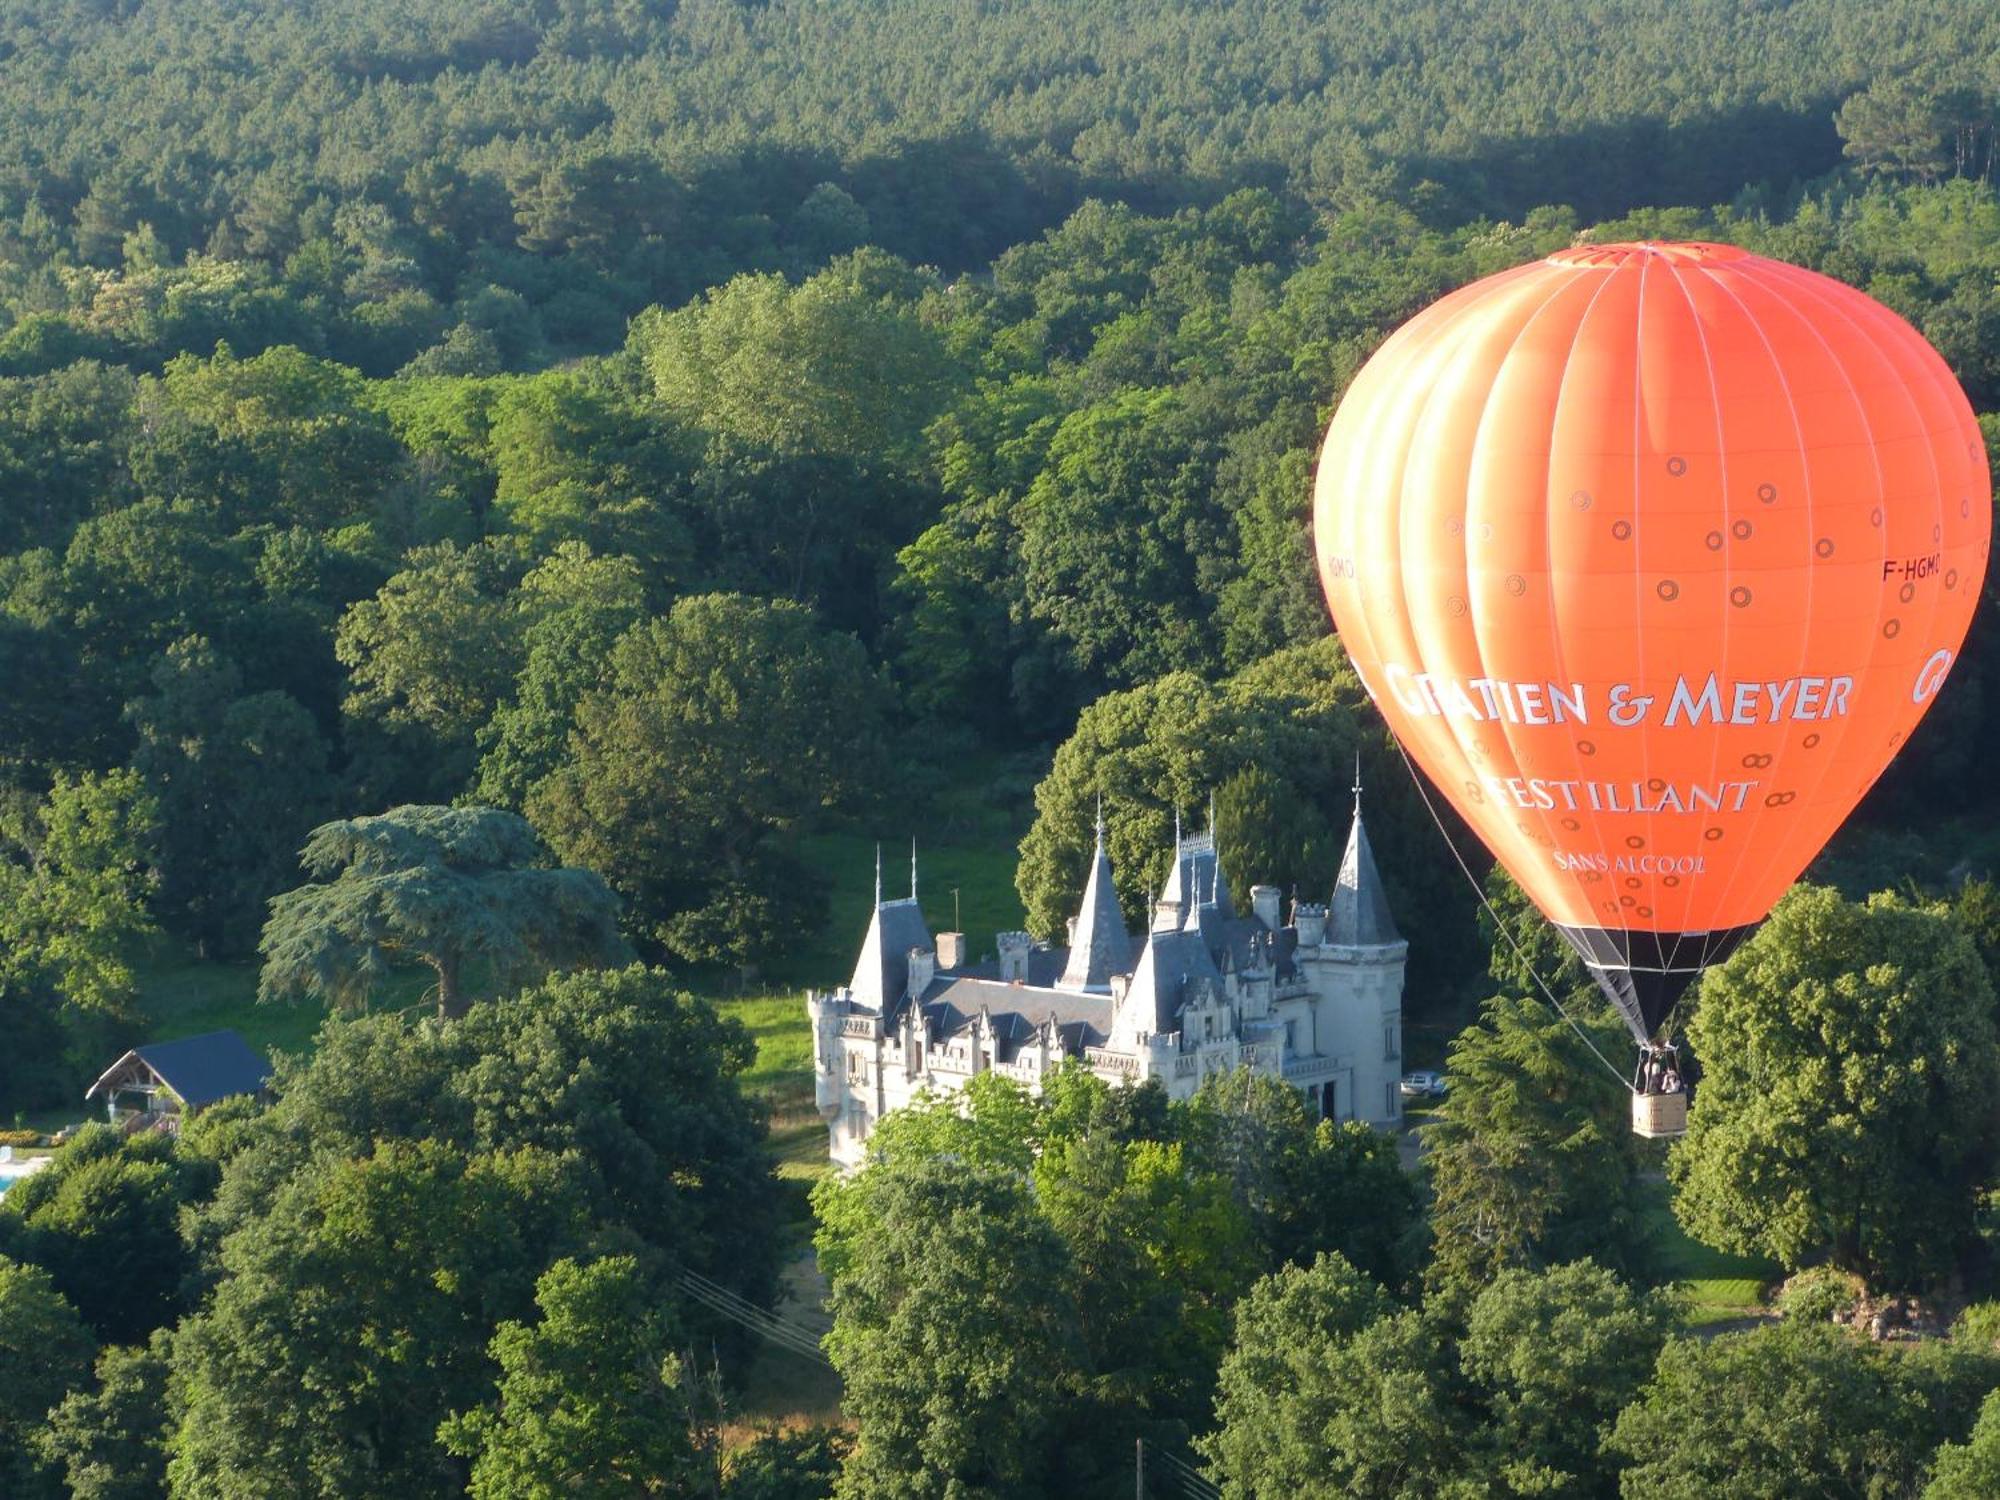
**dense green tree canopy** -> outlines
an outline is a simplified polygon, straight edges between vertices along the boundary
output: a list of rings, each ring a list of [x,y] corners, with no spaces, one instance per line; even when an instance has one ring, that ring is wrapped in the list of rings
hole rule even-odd
[[[1583,1260],[1536,1274],[1517,1269],[1504,1270],[1470,1305],[1459,1355],[1462,1370],[1479,1391],[1488,1416],[1479,1440],[1484,1464],[1507,1495],[1582,1496],[1611,1493],[1611,1468],[1599,1451],[1619,1413],[1652,1375],[1656,1360],[1675,1322],[1675,1309],[1667,1296],[1636,1294],[1601,1268]]]
[[[8,1098],[29,1107],[63,1095],[60,1078],[99,1061],[88,1053],[103,1044],[108,1026],[129,1022],[136,1012],[136,963],[142,942],[155,931],[147,904],[156,880],[152,863],[159,809],[134,772],[58,777],[45,799],[0,810],[0,986],[13,1028],[12,1045],[0,1054],[0,1076]]]
[[[760,1110],[737,1086],[753,1052],[745,1031],[671,988],[659,972],[636,969],[553,978],[528,994],[494,1001],[453,1022],[385,1015],[329,1024],[311,1061],[282,1066],[272,1109],[240,1125],[216,1196],[189,1226],[212,1293],[176,1333],[173,1485],[197,1491],[395,1496],[454,1492],[465,1480],[437,1433],[449,1416],[486,1408],[501,1370],[489,1349],[502,1323],[524,1325],[534,1346],[536,1281],[559,1259],[635,1255],[649,1306],[665,1306],[668,1269],[686,1266],[763,1305],[774,1295],[777,1263],[776,1195]],[[682,1325],[696,1348],[735,1350],[731,1329],[690,1315]],[[521,1398],[532,1406],[534,1354],[526,1355]]]
[[[1991,1367],[1950,1371],[1953,1355],[1929,1364],[1894,1353],[1827,1324],[1787,1324],[1708,1340],[1676,1339],[1666,1346],[1651,1379],[1618,1419],[1609,1447],[1626,1461],[1620,1494],[1676,1500],[1804,1500],[1808,1497],[1913,1493],[1938,1442],[1962,1437],[1973,1423],[1972,1388],[1991,1378]],[[1939,1379],[1961,1386],[1956,1399],[1934,1407],[1931,1392]]]
[[[527,813],[562,856],[599,871],[632,903],[634,921],[688,958],[744,961],[824,899],[785,843],[822,811],[872,797],[885,762],[880,687],[858,642],[824,630],[802,606],[735,595],[706,595],[680,599],[666,617],[645,621],[624,635],[612,652],[607,685],[582,697],[563,763],[530,791]]]
[[[700,1398],[693,1374],[674,1353],[675,1334],[631,1257],[611,1257],[587,1264],[561,1259],[542,1274],[535,1286],[536,1323],[502,1322],[489,1348],[499,1373],[496,1404],[453,1415],[440,1433],[448,1449],[471,1460],[470,1494],[477,1500],[523,1500],[527,1497],[610,1497],[693,1491],[714,1468],[712,1457],[695,1446],[692,1405]]]
[[[1063,1240],[1036,1211],[1026,1180],[1003,1170],[933,1159],[890,1168],[874,1193],[881,1217],[834,1285],[831,1302],[835,1324],[826,1346],[844,1381],[844,1407],[857,1424],[857,1449],[843,1470],[839,1493],[848,1497],[984,1495],[999,1500],[1048,1496],[1068,1457],[1055,1441],[1066,1403],[1083,1393],[1084,1354],[1077,1342],[1073,1273]]]
[[[163,916],[207,953],[237,954],[253,949],[269,898],[293,882],[298,845],[325,812],[331,789],[325,766],[326,745],[309,713],[282,690],[243,695],[240,670],[199,637],[170,646],[152,673],[154,692],[129,704],[126,712],[139,740],[132,761],[158,802],[162,832],[159,903]]]
[[[44,1461],[58,1472],[72,1500],[153,1500],[164,1492],[166,1475],[167,1386],[171,1337],[163,1330],[146,1346],[113,1346],[100,1352],[95,1369],[95,1389],[72,1389],[35,1435],[35,1447]]]
[[[68,1302],[57,1292],[48,1274],[37,1266],[21,1265],[0,1255],[0,1478],[9,1494],[35,1500],[60,1494],[55,1476],[36,1449],[33,1439],[50,1410],[87,1379],[95,1352],[95,1344]]]
[[[1289,1266],[1253,1287],[1237,1308],[1235,1339],[1221,1366],[1216,1408],[1218,1428],[1200,1444],[1223,1494],[1233,1500],[1275,1500],[1278,1496],[1328,1492],[1373,1498],[1453,1495],[1465,1445],[1464,1417],[1455,1410],[1441,1348],[1419,1312],[1397,1309],[1380,1288],[1337,1255],[1329,1254],[1306,1266]]]
[[[1792,1268],[1822,1256],[1873,1281],[1899,1285],[1947,1272],[1968,1243],[1977,1188],[1990,1168],[1993,1143],[1989,1082],[2000,1062],[1995,1043],[1991,984],[1973,945],[1945,910],[1914,907],[1888,894],[1854,906],[1826,888],[1800,887],[1784,899],[1755,938],[1705,980],[1688,1036],[1704,1067],[1688,1134],[1669,1158],[1677,1213],[1693,1234],[1717,1245],[1771,1255]]]
[[[111,1127],[95,1122],[79,1132],[57,1152],[51,1164],[0,1197],[0,1251],[46,1268],[56,1286],[103,1343],[139,1344],[155,1329],[171,1323],[180,1311],[183,1280],[192,1269],[178,1223],[180,1208],[212,1186],[200,1164],[180,1157],[168,1135],[143,1135],[123,1141]]]
[[[1511,1266],[1535,1269],[1588,1256],[1628,1274],[1642,1268],[1645,1245],[1632,1178],[1638,1164],[1625,1086],[1606,1061],[1624,1055],[1626,1033],[1608,1014],[1584,1012],[1575,1029],[1543,1001],[1502,995],[1486,1001],[1479,1021],[1453,1040],[1449,1061],[1450,1090],[1426,1134],[1425,1160],[1431,1184],[1434,1255],[1427,1277],[1435,1289],[1481,1285]]]

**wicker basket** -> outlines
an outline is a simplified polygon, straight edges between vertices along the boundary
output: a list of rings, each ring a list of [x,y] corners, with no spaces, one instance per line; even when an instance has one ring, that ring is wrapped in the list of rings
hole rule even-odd
[[[1670,1138],[1685,1135],[1687,1127],[1687,1096],[1684,1091],[1656,1094],[1636,1093],[1632,1094],[1632,1128],[1635,1134],[1647,1138]]]

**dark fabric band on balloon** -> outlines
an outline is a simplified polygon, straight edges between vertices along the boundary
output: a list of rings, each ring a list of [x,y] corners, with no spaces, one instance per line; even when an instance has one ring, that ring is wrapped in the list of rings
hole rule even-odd
[[[1640,1045],[1651,1042],[1675,1004],[1706,966],[1723,961],[1757,930],[1761,922],[1706,932],[1674,932],[1553,925],[1580,957]]]

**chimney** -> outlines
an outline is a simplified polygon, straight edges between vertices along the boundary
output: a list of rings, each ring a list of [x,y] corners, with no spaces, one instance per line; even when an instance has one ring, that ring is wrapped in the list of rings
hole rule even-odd
[[[943,932],[936,935],[935,950],[937,968],[946,971],[953,971],[962,967],[965,961],[965,935],[959,932]]]
[[[1260,884],[1252,886],[1250,894],[1253,913],[1266,929],[1274,931],[1280,926],[1281,900],[1281,889],[1274,886]]]
[[[1006,982],[1025,982],[1028,978],[1028,959],[1032,946],[1032,937],[1026,932],[1003,932],[996,935],[999,958],[1000,978]]]
[[[1296,903],[1294,907],[1294,924],[1297,930],[1299,946],[1316,948],[1323,945],[1325,935],[1327,908],[1323,905],[1315,903]]]
[[[936,966],[936,956],[932,950],[913,948],[908,951],[908,996],[913,1000],[920,1000],[932,981]]]

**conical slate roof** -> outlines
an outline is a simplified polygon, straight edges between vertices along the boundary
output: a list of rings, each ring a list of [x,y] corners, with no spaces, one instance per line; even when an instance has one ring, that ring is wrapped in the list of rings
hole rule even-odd
[[[1379,946],[1402,942],[1388,906],[1362,818],[1357,795],[1352,826],[1327,918],[1326,943],[1338,946]]]
[[[876,854],[875,907],[848,991],[856,1002],[887,1014],[904,1000],[909,982],[909,954],[912,949],[929,950],[934,946],[915,893],[915,849],[912,854],[912,891],[908,898],[891,901],[882,900],[880,846]]]
[[[1108,990],[1111,976],[1131,972],[1130,947],[1104,842],[1104,828],[1099,817],[1093,861],[1071,937],[1071,946],[1059,986],[1066,989]]]
[[[916,899],[910,898],[879,903],[874,913],[849,987],[851,998],[867,1006],[887,1012],[898,1006],[905,996],[909,980],[909,954],[912,949],[929,949],[934,945]]]

